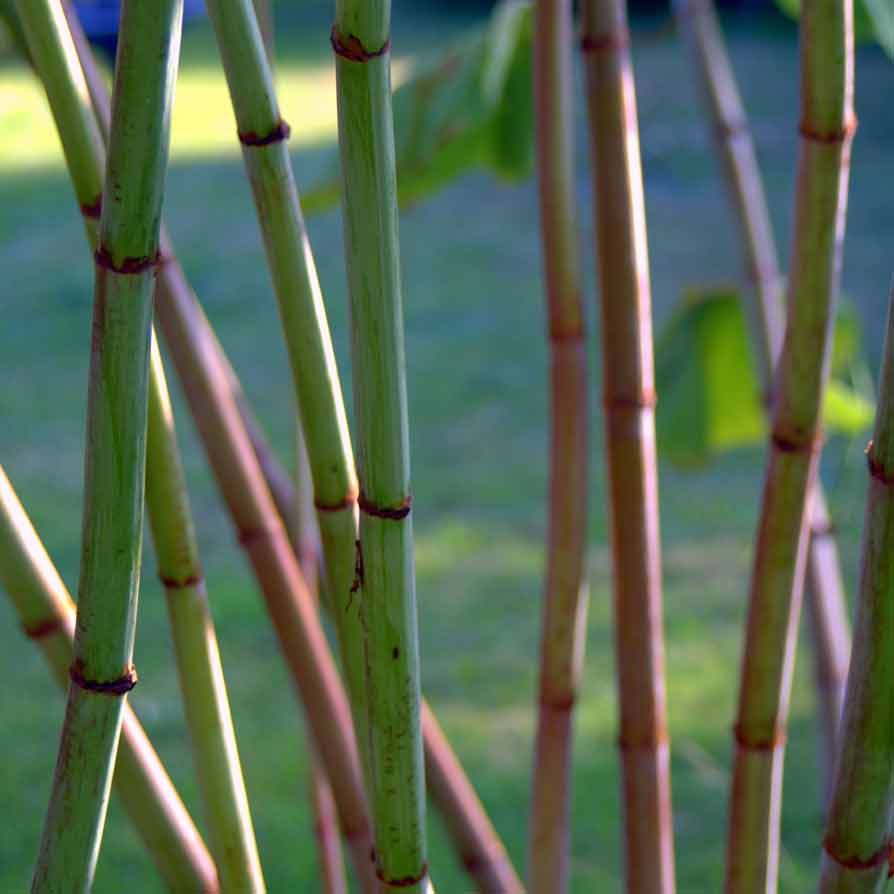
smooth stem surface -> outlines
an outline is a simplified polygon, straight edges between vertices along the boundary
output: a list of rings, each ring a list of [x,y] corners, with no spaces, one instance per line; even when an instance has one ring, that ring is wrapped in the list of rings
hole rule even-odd
[[[867,451],[869,482],[865,511],[859,596],[857,603],[853,656],[849,671],[839,754],[824,847],[819,894],[868,894],[881,890],[888,871],[894,761],[894,690],[890,684],[894,676],[894,564],[890,561],[894,551],[894,330],[893,308],[890,303],[874,434]]]
[[[71,682],[54,781],[33,882],[32,891],[78,891],[90,888],[100,846],[126,693],[137,679],[132,664],[142,537],[148,359],[158,230],[168,152],[170,111],[178,57],[182,0],[165,0],[151,6],[126,0],[122,10],[110,137],[97,263],[88,406],[82,558]]]
[[[534,90],[537,125],[537,164],[550,348],[551,418],[549,533],[540,654],[538,723],[535,751],[529,857],[529,890],[534,894],[567,891],[569,879],[569,825],[573,731],[572,717],[584,654],[586,615],[585,547],[587,525],[588,435],[587,371],[576,209],[573,123],[572,8],[570,0],[537,0],[535,5]]]
[[[777,889],[784,745],[807,544],[805,521],[809,490],[817,463],[821,400],[828,373],[835,305],[839,284],[853,118],[853,56],[852,5],[850,0],[804,0],[801,21],[801,133],[788,306],[789,315],[773,398],[772,431],[752,572],[735,735],[736,744],[729,827],[726,889],[731,894]]]
[[[744,303],[751,321],[752,336],[764,392],[768,394],[784,336],[785,311],[782,301],[783,282],[764,189],[752,136],[712,0],[676,0],[674,7],[679,26],[688,40],[711,127],[712,137],[724,171],[729,199],[740,232],[750,299]],[[810,536],[806,582],[810,623],[814,647],[814,673],[822,719],[822,745],[826,796],[831,785],[836,749],[836,733],[841,712],[850,651],[850,631],[838,547],[832,531],[821,484],[818,479],[813,488],[809,513]]]
[[[410,492],[409,448],[390,72],[390,2],[338,2],[331,40],[335,51],[346,263],[351,315],[351,335],[360,481],[360,534],[355,585],[367,636],[369,787],[374,821],[377,874],[386,886],[421,892],[431,890],[428,878],[423,750],[421,733],[419,659]]]
[[[301,211],[287,147],[288,128],[281,120],[269,65],[251,0],[209,0],[208,8],[221,53],[255,204],[286,340],[301,423],[306,437],[322,540],[328,591],[337,610],[333,614],[355,725],[362,730],[366,714],[366,680],[364,668],[364,634],[359,615],[361,601],[352,597],[355,560],[357,482],[338,372],[319,283]],[[360,751],[365,763],[365,742],[360,742]]]
[[[660,545],[654,414],[654,382],[650,285],[635,93],[624,0],[588,0],[583,5],[583,38],[593,159],[598,264],[601,296],[604,410],[609,491],[620,723],[619,744],[622,762],[626,890],[632,894],[672,894],[675,884],[665,686]]]
[[[201,838],[163,766],[130,706],[125,705],[119,751],[114,776],[114,787],[129,817],[166,884],[174,891],[216,892],[218,888],[215,867]],[[4,472],[0,466],[0,580],[16,610],[24,632],[42,652],[55,679],[63,689],[68,685],[68,671],[71,664],[75,622],[75,605]]]
[[[147,433],[147,465],[146,500],[159,568],[159,575],[166,592],[181,692],[193,750],[195,766],[204,802],[210,839],[223,892],[263,892],[265,888],[238,752],[215,631],[208,602],[174,426],[174,420],[158,346],[152,342]]]
[[[329,778],[358,879],[367,894],[377,891],[377,882],[369,859],[372,837],[363,791],[361,771],[347,703],[313,604],[249,440],[220,349],[163,232],[161,249],[165,262],[160,269],[156,297],[156,311],[215,476],[242,545],[251,562],[291,675],[302,701]],[[81,63],[85,70],[100,128],[106,132],[110,104],[77,21],[70,19]],[[208,339],[195,334],[208,332]]]

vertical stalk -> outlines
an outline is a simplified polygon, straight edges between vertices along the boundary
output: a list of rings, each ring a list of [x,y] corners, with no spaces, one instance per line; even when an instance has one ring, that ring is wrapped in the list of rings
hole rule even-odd
[[[114,775],[114,786],[134,826],[167,885],[174,891],[216,892],[218,888],[215,867],[195,826],[134,712],[127,704],[124,709],[120,744]],[[67,686],[75,630],[75,606],[3,470],[0,466],[0,580],[16,609],[24,632],[42,652],[57,682],[63,687]]]
[[[310,785],[315,820],[314,826],[318,849],[321,889],[324,894],[346,894],[347,890],[337,821],[331,787],[311,741],[309,749]],[[320,550],[313,503],[313,487],[305,443],[300,424],[296,420],[295,483],[296,501],[293,512],[286,517],[292,543],[310,589],[319,599],[319,566]]]
[[[96,262],[96,283],[88,410],[82,564],[71,680],[53,787],[32,886],[33,891],[89,890],[99,852],[126,694],[138,679],[132,664],[142,537],[148,362],[154,278],[158,247],[158,230],[168,153],[170,112],[177,64],[182,8],[182,0],[163,0],[150,6],[125,0],[122,12],[106,178],[107,196],[102,212]]]
[[[160,562],[160,575],[166,587],[182,692],[222,890],[263,891],[263,883],[239,761],[219,655],[199,565],[196,544],[160,355],[153,347],[149,373],[148,468],[146,491],[150,518]],[[36,68],[43,81],[56,120],[92,247],[96,248],[96,214],[100,211],[103,144],[88,98],[85,81],[60,2],[39,0],[23,5],[22,15]]]
[[[654,417],[655,402],[649,271],[634,81],[624,0],[587,0],[583,6],[584,23],[582,44],[586,66],[596,204],[597,251],[601,292],[601,334],[603,349],[603,378],[618,676],[627,891],[645,894],[671,894],[674,889],[674,863],[664,667],[659,519]]]
[[[346,264],[350,302],[354,392],[358,435],[358,464],[362,481],[356,582],[367,638],[369,785],[374,819],[376,870],[384,885],[419,892],[429,891],[426,838],[423,751],[421,738],[419,660],[412,533],[408,429],[390,68],[390,1],[337,0],[331,42],[335,52]]]
[[[770,449],[753,564],[735,738],[736,745],[729,831],[726,889],[731,893],[776,890],[779,852],[779,824],[785,735],[807,543],[805,517],[819,450],[819,421],[822,392],[827,380],[835,302],[839,286],[851,139],[855,124],[853,112],[853,41],[851,0],[804,0],[801,22],[801,96],[800,145],[788,306],[788,322],[774,390]]]
[[[722,163],[730,201],[740,231],[751,300],[746,302],[764,391],[768,394],[783,340],[785,311],[782,301],[782,280],[775,241],[752,136],[712,0],[675,0],[676,21],[688,39],[706,107],[716,151]],[[810,498],[808,563],[806,577],[809,616],[814,646],[814,673],[822,722],[821,738],[827,795],[834,769],[836,731],[839,723],[850,652],[850,632],[839,556],[820,482],[816,481]]]
[[[152,342],[148,414],[146,500],[159,566],[159,575],[165,588],[184,707],[192,743],[195,765],[206,811],[209,834],[223,892],[263,892],[265,888],[237,746],[218,647],[201,568],[190,509],[160,352],[154,338]]]
[[[537,0],[535,5],[534,92],[537,123],[537,164],[550,346],[551,417],[549,535],[540,653],[539,706],[533,777],[533,802],[530,835],[529,887],[533,894],[567,891],[569,880],[569,826],[573,712],[584,654],[586,615],[585,555],[588,464],[587,426],[588,422],[585,330],[577,231],[573,125],[572,12],[570,0]]]
[[[287,343],[299,413],[308,448],[327,579],[333,604],[338,606],[334,619],[356,729],[365,723],[366,683],[363,662],[363,631],[359,616],[360,600],[353,598],[357,481],[336,363],[318,279],[302,216],[287,147],[288,125],[281,119],[270,69],[251,0],[209,0],[208,7],[227,77],[247,174],[250,180]],[[365,764],[365,742],[360,741],[360,754]]]
[[[874,433],[867,450],[869,478],[864,523],[860,586],[856,612],[854,650],[848,678],[840,751],[824,845],[819,894],[874,892],[881,890],[889,866],[892,801],[892,772],[894,768],[894,690],[889,683],[894,676],[894,567],[890,559],[894,551],[894,330],[894,304],[889,302],[888,321]]]

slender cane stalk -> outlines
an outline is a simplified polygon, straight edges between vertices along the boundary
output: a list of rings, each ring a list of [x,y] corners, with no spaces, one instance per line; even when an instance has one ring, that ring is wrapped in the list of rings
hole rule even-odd
[[[572,16],[571,0],[540,0],[535,4],[534,91],[537,122],[537,162],[550,343],[551,421],[549,536],[540,655],[539,709],[533,780],[533,803],[530,835],[529,888],[533,894],[567,891],[569,878],[569,826],[573,711],[584,653],[586,617],[585,555],[588,463],[587,426],[587,370],[576,210],[573,125]]]
[[[331,787],[313,746],[310,742],[310,786],[315,819],[314,828],[317,841],[320,873],[320,887],[323,894],[346,894],[347,890],[337,821]],[[301,424],[296,422],[296,459],[295,490],[297,498],[294,510],[287,518],[290,535],[300,564],[310,589],[318,598],[320,549],[313,502],[313,486]]]
[[[338,606],[334,618],[356,729],[362,729],[365,722],[366,684],[363,660],[363,632],[359,616],[360,600],[353,597],[357,481],[336,363],[318,279],[302,217],[287,147],[288,125],[281,119],[270,70],[251,0],[209,0],[208,9],[217,37],[237,121],[245,165],[252,188],[287,343],[301,423],[306,436],[324,555],[326,577],[333,604]],[[360,741],[360,753],[365,763],[365,743]]]
[[[746,302],[765,392],[768,393],[784,335],[784,311],[778,256],[755,148],[712,0],[675,0],[675,12],[681,30],[687,35],[709,117],[715,146],[725,172],[730,202],[741,233],[747,278],[753,300]],[[850,651],[850,633],[839,554],[831,528],[821,484],[817,479],[811,496],[809,544],[806,577],[809,615],[814,645],[814,671],[823,730],[821,737],[827,793],[832,782],[836,749],[836,733],[841,712]]]
[[[881,890],[888,869],[891,846],[889,836],[892,808],[892,772],[894,768],[894,689],[889,685],[894,675],[894,566],[890,560],[894,552],[894,303],[889,303],[888,322],[874,434],[867,450],[869,480],[865,512],[859,597],[857,604],[854,649],[848,679],[840,750],[824,846],[819,894],[870,894]]]
[[[137,681],[132,662],[142,537],[148,361],[158,229],[167,161],[170,113],[177,64],[182,0],[168,0],[150,5],[125,1],[122,12],[106,182],[109,186],[102,213],[96,263],[96,285],[88,412],[82,564],[71,680],[56,771],[32,887],[33,892],[89,890],[98,856],[126,694]]]
[[[660,544],[654,418],[655,403],[649,272],[635,93],[624,0],[588,0],[583,5],[583,46],[586,68],[596,202],[597,251],[601,291],[604,401],[616,623],[616,658],[619,676],[620,746],[623,779],[626,891],[647,894],[670,894],[674,889],[674,864],[664,668]]]
[[[174,891],[216,892],[218,888],[215,867],[193,822],[132,709],[127,705],[124,709],[120,744],[114,775],[114,785],[130,818],[167,885]],[[67,686],[75,629],[75,606],[3,470],[0,466],[0,579],[15,607],[25,633],[42,651],[57,682],[63,687]]]
[[[753,565],[735,737],[736,747],[728,846],[727,891],[732,893],[776,890],[779,852],[779,824],[785,735],[807,544],[805,518],[818,455],[821,396],[827,379],[835,303],[839,286],[851,139],[855,124],[853,113],[853,44],[851,0],[806,0],[801,9],[801,135],[788,306],[789,315],[773,398],[772,433]]]
[[[199,564],[193,528],[160,355],[153,346],[149,377],[148,466],[146,489],[149,513],[160,564],[160,575],[166,587],[181,687],[221,885],[224,891],[263,891],[263,882],[228,704],[220,660]],[[95,213],[99,212],[104,147],[88,98],[83,75],[61,5],[53,0],[25,4],[22,13],[36,67],[46,87],[93,248],[96,240]]]
[[[185,713],[193,745],[196,769],[206,810],[210,838],[223,892],[263,892],[265,888],[240,762],[216,637],[203,578],[161,357],[153,338],[149,390],[146,498],[162,583],[165,587]]]

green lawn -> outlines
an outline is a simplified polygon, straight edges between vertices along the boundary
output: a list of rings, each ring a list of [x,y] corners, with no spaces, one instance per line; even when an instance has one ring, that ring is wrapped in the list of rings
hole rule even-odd
[[[520,869],[524,867],[546,497],[546,353],[535,196],[531,185],[510,188],[475,174],[405,215],[402,246],[424,687]],[[4,381],[0,394],[0,458],[70,587],[77,581],[83,440],[92,275],[80,224],[47,114],[25,71],[8,62],[0,71],[0,260],[7,317],[0,334]],[[727,457],[699,476],[661,469],[666,611],[675,826],[680,894],[717,891],[721,881],[730,739],[750,552],[762,470],[762,454],[754,450]],[[289,374],[255,221],[209,34],[199,26],[186,36],[166,211],[182,260],[275,446],[290,460],[292,409]],[[180,433],[260,848],[270,891],[314,890],[316,869],[302,721],[251,575],[239,551],[179,394],[175,392]],[[738,252],[682,48],[666,22],[644,22],[634,37],[656,318],[660,324],[688,284],[729,281],[739,274]],[[610,589],[601,422],[596,411],[593,428],[587,662],[576,728],[573,860],[574,892],[622,890]],[[0,892],[26,889],[49,792],[63,701],[5,601],[0,610],[0,674],[4,680],[0,738],[5,758],[0,781]],[[844,286],[862,312],[870,357],[877,366],[894,242],[894,202],[890,173],[894,69],[877,49],[859,52],[857,101],[860,129],[855,143]],[[782,22],[740,19],[730,23],[733,55],[752,117],[783,252],[787,252],[797,128],[796,31]],[[282,24],[280,76],[299,184],[316,183],[332,165],[335,114],[326,16],[299,11]],[[132,699],[188,805],[202,823],[151,546],[147,552],[136,656],[141,682]],[[801,660],[795,682],[783,822],[782,890],[807,892],[815,875],[821,834],[810,661]],[[824,467],[851,590],[855,581],[865,479],[858,447],[831,443]],[[155,892],[162,887],[120,809],[113,802],[95,891]],[[334,212],[309,221],[344,383],[350,381],[340,219]],[[422,20],[398,19],[394,43],[399,62],[457,30],[456,22]],[[439,892],[470,890],[432,816],[432,867]],[[586,143],[581,133],[579,160],[582,235],[593,326],[592,226]],[[598,407],[596,340],[593,334],[593,407]]]

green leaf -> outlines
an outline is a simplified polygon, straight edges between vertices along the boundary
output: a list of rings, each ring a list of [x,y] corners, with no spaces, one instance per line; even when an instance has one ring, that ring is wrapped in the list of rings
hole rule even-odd
[[[889,56],[894,57],[894,0],[854,0],[854,28],[856,40],[860,42],[878,42]],[[797,20],[800,15],[800,0],[776,0],[778,7],[788,16]]]
[[[657,431],[661,454],[676,465],[692,468],[705,464],[716,455],[733,449],[763,445],[769,431],[741,298],[734,290],[712,290],[691,293],[663,330],[656,345],[656,379],[659,398],[657,413]],[[827,431],[855,435],[870,426],[873,416],[873,404],[837,377],[827,388],[823,409],[824,425]],[[853,310],[846,309],[836,323],[833,376],[844,375],[859,358],[859,326]]]

